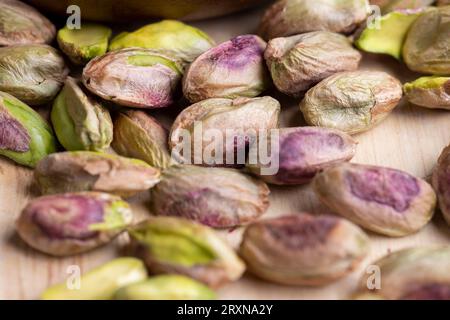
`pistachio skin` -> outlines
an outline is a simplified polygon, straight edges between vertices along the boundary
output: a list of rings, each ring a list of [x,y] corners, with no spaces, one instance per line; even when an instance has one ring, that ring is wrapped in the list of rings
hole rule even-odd
[[[296,97],[301,96],[310,88],[322,80],[338,72],[357,70],[362,55],[352,47],[351,43],[345,36],[327,31],[317,31],[293,36],[285,38],[276,38],[269,41],[264,55],[274,83],[278,90],[286,94]]]
[[[450,52],[448,48],[450,45],[450,28],[447,27],[450,22],[450,6],[442,6],[444,7],[431,8],[424,13],[414,22],[409,31],[403,49],[403,58],[409,69],[417,72],[436,75],[450,75]]]
[[[130,229],[131,243],[134,253],[144,261],[150,272],[158,274],[178,274],[185,275],[204,283],[211,287],[215,288],[240,278],[245,270],[245,266],[230,246],[211,229],[205,226],[189,220],[172,217],[152,217]]]
[[[156,168],[164,169],[171,165],[171,156],[168,147],[168,131],[154,118],[142,111],[127,111],[119,113],[114,122],[114,138],[112,144],[113,149],[119,154],[123,156],[139,159],[144,161]]]
[[[327,78],[308,91],[300,104],[300,108],[306,121],[309,125],[319,126],[338,129],[350,134],[354,134],[366,131],[384,120],[399,103],[403,95],[402,88],[400,81],[384,72],[376,71],[355,71],[351,72],[341,72]]]
[[[402,49],[408,32],[411,26],[414,22],[425,10],[403,10],[391,12],[379,18],[379,28],[367,27],[360,33],[355,42],[355,45],[360,49],[367,52],[383,54],[388,54],[399,60],[402,58]]]
[[[65,149],[71,151],[80,150],[101,151],[108,148],[113,138],[113,126],[111,117],[108,110],[103,105],[90,95],[86,94],[80,86],[80,82],[70,77],[68,77],[62,90],[54,101],[51,116],[52,123],[59,141]]]
[[[183,80],[183,91],[184,95],[189,101],[193,103],[212,98],[222,98],[255,97],[267,89],[270,84],[269,76],[264,61],[263,55],[267,44],[262,39],[255,35],[241,35],[223,43],[207,51],[194,60],[185,73]]]
[[[116,300],[212,300],[216,298],[215,292],[205,285],[188,277],[180,275],[158,275],[150,278],[142,282],[131,284],[121,288],[116,292],[115,297]]]
[[[433,172],[432,180],[432,184],[437,195],[438,199],[439,207],[447,223],[450,225],[450,146],[447,146],[442,152],[438,160],[438,162]]]
[[[187,130],[191,138],[191,158],[187,159],[184,155],[177,155],[172,151],[173,156],[181,158],[178,162],[185,163],[200,164],[208,166],[227,166],[242,165],[246,163],[235,163],[237,154],[241,153],[245,154],[246,148],[250,145],[250,141],[254,141],[261,130],[268,130],[277,128],[279,124],[279,116],[281,109],[280,103],[276,100],[268,96],[264,97],[228,99],[212,98],[196,103],[185,109],[178,115],[172,126],[169,141],[169,146],[173,151],[179,143],[185,143],[183,135]],[[226,137],[222,154],[217,154],[211,155],[211,159],[204,159],[203,155],[211,142],[207,135],[213,130],[221,133],[221,137]],[[195,152],[194,145],[202,145],[202,151],[200,155]],[[233,155],[233,164],[227,163],[227,154]],[[201,136],[196,132],[201,124]],[[198,136],[202,141],[197,141]]]
[[[188,165],[174,165],[164,170],[160,182],[151,191],[151,201],[150,208],[154,215],[175,216],[190,219],[215,228],[226,228],[244,225],[256,219],[265,212],[269,204],[268,196],[270,192],[266,184],[252,177],[241,173],[237,170],[225,168],[211,168]]]
[[[36,163],[49,154],[56,152],[56,139],[51,128],[45,120],[34,110],[19,100],[7,93],[0,91],[0,155],[4,156],[19,164],[30,167],[34,167]]]
[[[429,76],[431,77],[422,77],[412,82],[404,84],[404,92],[409,102],[419,106],[434,109],[436,108],[450,110],[450,77]]]
[[[98,24],[88,23],[83,23],[80,29],[70,29],[66,26],[58,31],[57,40],[60,48],[69,58],[74,64],[80,65],[84,65],[92,59],[98,56],[105,54],[108,48],[108,42],[113,30],[109,28]]]
[[[147,277],[147,272],[143,262],[138,259],[130,257],[117,258],[91,270],[81,276],[80,283],[80,288],[76,290],[68,288],[66,281],[48,288],[41,295],[41,299],[46,300],[108,300],[113,299],[115,294],[119,288],[135,283],[143,282]]]
[[[83,83],[90,91],[104,99],[118,104],[123,106],[149,109],[166,107],[170,105],[174,102],[176,90],[181,78],[183,68],[180,61],[168,54],[162,53],[154,50],[141,48],[126,48],[119,50],[109,52],[102,56],[92,59],[86,66],[83,71]]]
[[[271,282],[287,285],[320,286],[333,282],[347,275],[355,269],[365,257],[369,249],[369,238],[359,227],[343,219],[332,216],[321,216],[315,217],[309,214],[301,213],[262,220],[249,225],[244,234],[240,249],[240,254],[246,262],[249,271],[261,278]]]
[[[387,255],[376,261],[371,264],[379,267],[382,277],[382,283],[381,288],[374,290],[367,289],[367,285],[370,281],[370,274],[362,277],[360,286],[356,292],[356,296],[362,299],[405,300],[450,300],[450,280],[448,271],[450,267],[450,247],[446,246],[439,247],[433,246],[432,247],[412,248],[404,249]]]
[[[264,166],[260,163],[256,164],[247,163],[247,169],[265,182],[278,185],[293,185],[302,184],[310,182],[317,173],[327,168],[352,159],[356,151],[357,142],[352,137],[341,131],[332,129],[317,127],[296,127],[292,128],[283,128],[279,129],[278,141],[270,141],[271,153],[271,157],[277,157],[279,160],[279,171],[273,175],[263,175],[261,170]],[[277,147],[272,148],[272,143],[277,143]]]
[[[9,46],[23,44],[49,44],[55,36],[56,31],[54,25],[45,17],[32,7],[20,1],[12,0],[2,0],[0,3],[0,25],[2,25],[0,32],[0,46]]]
[[[109,50],[116,50],[129,47],[138,47],[159,50],[169,51],[186,62],[191,62],[202,53],[210,49],[215,43],[213,39],[199,29],[175,20],[163,20],[163,21],[147,25],[131,33],[124,32],[115,37],[110,43]]]
[[[85,151],[78,151],[74,152],[65,152],[52,154],[41,160],[36,167],[34,173],[35,179],[40,189],[43,194],[53,194],[65,192],[96,191],[109,193],[124,197],[130,197],[140,192],[148,190],[159,182],[160,176],[160,171],[150,166],[145,162],[140,160],[127,158],[111,154]]]
[[[64,256],[73,255],[88,251],[108,243],[123,231],[132,221],[132,213],[127,203],[123,201],[118,197],[104,193],[86,192],[82,193],[69,193],[45,196],[34,199],[26,206],[16,221],[16,229],[21,238],[30,246],[39,251],[54,256]]]
[[[259,33],[265,39],[270,39],[278,37],[289,36],[314,31],[329,31],[338,33],[349,34],[353,32],[366,18],[368,14],[367,9],[369,3],[365,0],[348,0],[344,1],[334,0],[318,0],[314,1],[304,0],[281,0],[276,2],[268,8],[263,17],[259,29]]]
[[[393,237],[400,237],[415,233],[425,226],[433,216],[436,203],[436,195],[432,188],[426,181],[399,170],[383,167],[348,163],[344,163],[328,169],[317,175],[313,181],[314,191],[322,203],[340,215],[367,229],[380,234]]]
[[[63,59],[56,49],[46,45],[36,45],[18,45],[0,48],[0,90],[9,93],[24,102],[32,106],[44,104],[51,101],[58,93],[63,84],[68,72]]]

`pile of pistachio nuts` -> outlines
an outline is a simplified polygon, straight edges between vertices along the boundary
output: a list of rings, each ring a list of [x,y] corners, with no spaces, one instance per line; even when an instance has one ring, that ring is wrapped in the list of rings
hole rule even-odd
[[[111,243],[119,234],[128,233],[130,257],[120,257],[82,275],[80,288],[72,291],[64,282],[44,290],[42,299],[215,299],[214,289],[241,278],[246,270],[263,280],[284,285],[323,286],[351,274],[366,259],[370,249],[370,240],[364,229],[388,237],[403,237],[420,231],[430,220],[438,207],[450,225],[450,146],[441,152],[431,182],[393,168],[350,163],[358,145],[352,135],[367,131],[385,119],[405,96],[413,105],[450,110],[450,6],[448,0],[432,1],[373,0],[383,14],[373,21],[367,0],[278,0],[268,7],[256,34],[241,35],[219,44],[202,31],[179,21],[165,20],[113,36],[110,27],[87,22],[74,29],[67,26],[57,31],[54,25],[33,7],[16,0],[0,0],[0,155],[34,170],[34,179],[42,195],[29,202],[16,221],[16,231],[29,246],[51,256],[73,256]],[[353,296],[359,299],[450,299],[450,246],[436,247],[430,244],[424,248],[410,248],[389,255],[376,262],[385,280],[382,289],[372,290],[362,285]],[[277,218],[263,218],[269,204],[269,185],[301,185],[310,183],[319,200],[336,215],[316,215],[312,212],[282,213]],[[357,70],[363,54],[358,50],[392,56],[424,76],[404,85],[390,74],[375,70]],[[298,100],[300,114],[309,126],[279,128],[280,102],[265,94],[271,88]],[[220,148],[212,150],[213,162],[190,150],[210,147],[211,135],[195,133],[199,126],[224,138],[230,129],[237,133]],[[151,193],[147,219],[138,222],[125,198],[144,192]],[[240,247],[235,251],[215,229],[246,227]],[[174,110],[184,106],[168,131],[152,114],[152,110]],[[265,139],[270,152],[270,161],[249,161],[251,147]],[[51,104],[50,124],[33,107]],[[180,140],[192,147],[179,152]],[[277,164],[276,172],[266,174],[273,161]],[[82,67],[81,78],[73,75]],[[262,134],[277,131],[277,136]]]

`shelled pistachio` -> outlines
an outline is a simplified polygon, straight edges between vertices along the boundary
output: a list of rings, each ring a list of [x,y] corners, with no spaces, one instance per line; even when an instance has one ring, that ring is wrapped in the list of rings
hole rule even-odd
[[[41,160],[36,167],[34,174],[41,191],[44,194],[53,194],[65,192],[91,191],[106,192],[126,197],[134,195],[138,193],[149,189],[159,182],[160,175],[160,171],[150,166],[145,162],[140,160],[127,158],[111,154],[85,151],[71,152],[55,153]]]
[[[450,77],[428,76],[430,77],[422,77],[412,82],[404,84],[404,90],[406,97],[410,103],[427,108],[437,108],[450,110]]]
[[[183,274],[202,282],[212,287],[217,287],[240,278],[244,272],[245,266],[230,246],[216,234],[214,230],[190,220],[172,217],[152,217],[147,220],[133,227],[129,231],[132,241],[132,247],[136,255],[144,260],[149,270],[154,273]]]
[[[438,160],[437,166],[435,168],[433,173],[432,182],[435,191],[437,195],[440,209],[446,221],[450,226],[450,146],[447,146],[442,152]]]

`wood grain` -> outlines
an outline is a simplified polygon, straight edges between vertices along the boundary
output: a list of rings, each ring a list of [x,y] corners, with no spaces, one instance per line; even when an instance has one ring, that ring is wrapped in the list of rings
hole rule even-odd
[[[48,257],[29,248],[18,238],[14,231],[14,220],[30,198],[36,195],[32,183],[32,171],[18,166],[7,160],[0,159],[0,299],[36,299],[47,286],[65,280],[67,267],[71,265],[79,265],[83,272],[101,264],[119,254],[120,244],[127,240],[121,237],[112,245],[83,255],[61,259]],[[387,119],[371,131],[355,136],[359,143],[357,153],[353,162],[381,165],[401,169],[418,176],[428,178],[442,149],[450,142],[450,112],[431,110],[411,106],[403,101]],[[450,229],[437,212],[432,222],[418,234],[398,239],[387,238],[371,234],[372,246],[369,256],[361,268],[348,277],[332,285],[320,288],[285,287],[267,283],[247,275],[242,279],[219,290],[220,298],[228,299],[339,299],[348,297],[357,284],[358,280],[366,265],[375,259],[391,251],[406,247],[423,246],[433,244],[450,244]],[[271,205],[266,216],[272,216],[303,211],[315,213],[329,212],[319,204],[309,186],[297,187],[271,187]],[[261,11],[252,11],[225,18],[194,23],[199,27],[210,33],[219,43],[239,34],[254,33]],[[399,78],[404,82],[418,77],[395,60],[388,57],[365,55],[361,68],[368,69],[384,70]],[[275,97],[281,101],[283,107],[282,116],[282,126],[304,125],[297,102],[274,92]],[[148,214],[146,209],[147,195],[143,194],[130,200],[134,209],[142,218]],[[231,232],[221,232],[235,247],[239,243],[242,230],[235,230]]]

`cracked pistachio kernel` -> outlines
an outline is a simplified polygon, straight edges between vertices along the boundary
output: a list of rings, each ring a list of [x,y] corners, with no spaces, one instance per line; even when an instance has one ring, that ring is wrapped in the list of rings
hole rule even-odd
[[[382,286],[372,290],[368,288],[367,284],[371,282],[369,273],[363,276],[360,286],[356,293],[356,298],[361,299],[406,300],[450,300],[450,276],[448,271],[450,268],[450,246],[443,246],[441,247],[433,247],[411,248],[405,249],[391,253],[371,264],[379,268],[382,279]]]
[[[21,238],[30,246],[39,251],[56,256],[66,256],[73,255],[88,251],[106,244],[113,240],[116,236],[123,232],[132,221],[132,213],[129,205],[118,197],[106,193],[90,192],[83,192],[79,193],[68,193],[44,196],[32,200],[24,209],[16,222],[16,229]]]
[[[172,217],[151,217],[151,218],[133,227],[129,231],[132,241],[132,247],[138,257],[142,258],[150,271],[154,273],[172,273],[185,275],[202,282],[212,287],[217,287],[240,278],[245,270],[245,266],[230,246],[213,230],[205,226],[189,220]]]
[[[169,106],[174,102],[176,90],[180,81],[183,69],[179,60],[168,54],[159,52],[151,49],[129,48],[109,52],[102,56],[95,58],[88,63],[83,71],[83,82],[90,91],[104,99],[124,106],[140,108],[160,108]]]
[[[246,262],[249,271],[261,278],[271,282],[288,285],[295,285],[318,286],[328,284],[347,275],[357,268],[369,251],[369,238],[360,228],[348,221],[332,216],[314,216],[302,213],[261,220],[249,225],[245,231],[240,248],[240,254]]]
[[[64,82],[68,72],[63,59],[56,49],[46,45],[18,45],[8,47],[0,48],[0,90],[9,93],[24,102],[30,105],[41,105],[49,102],[56,96]]]
[[[195,220],[209,226],[219,228],[226,228],[244,225],[256,219],[265,212],[269,204],[269,189],[264,182],[233,169],[225,168],[212,168],[189,165],[175,165],[164,170],[160,182],[151,191],[151,203],[150,208],[155,215],[175,216]]]
[[[56,152],[56,141],[51,128],[47,123],[38,113],[28,106],[9,94],[0,91],[0,154],[22,165],[34,167],[36,163],[46,156],[51,153]]]
[[[115,50],[130,47],[139,47],[159,50],[170,51],[176,56],[187,62],[191,62],[198,56],[212,47],[216,43],[208,35],[199,29],[175,20],[164,20],[160,22],[147,25],[131,33],[124,32],[115,37],[111,42],[109,50]]]
[[[450,110],[450,77],[430,76],[428,77],[422,77],[412,82],[404,84],[404,91],[407,98],[410,103],[427,108],[437,108]]]
[[[397,59],[401,59],[402,55],[402,48],[408,32],[412,24],[423,12],[422,10],[406,11],[394,11],[382,16],[378,21],[380,27],[370,26],[366,27],[361,33],[355,42],[355,44],[358,48],[367,52],[385,54],[391,55]]]
[[[183,80],[183,92],[186,98],[193,103],[210,98],[224,98],[255,97],[267,89],[270,84],[269,76],[264,61],[263,55],[267,45],[262,39],[255,35],[242,35],[225,42],[207,51],[194,60],[185,73]]]
[[[368,14],[368,4],[367,0],[317,0],[313,1],[307,0],[281,0],[276,2],[268,8],[263,17],[259,29],[259,33],[266,39],[270,39],[285,36],[289,36],[314,31],[328,31],[347,34],[352,33],[359,25],[365,21]]]
[[[147,278],[147,272],[143,262],[135,258],[129,257],[121,257],[108,262],[83,274],[80,279],[80,288],[76,290],[68,287],[66,281],[60,284],[55,285],[45,290],[40,297],[44,300],[106,300],[113,299],[116,292],[119,288],[135,283],[139,283]]]
[[[60,48],[69,58],[74,63],[80,65],[84,65],[92,59],[98,56],[105,54],[108,48],[108,42],[112,32],[110,28],[98,24],[88,23],[83,23],[80,29],[70,29],[66,26],[58,31],[57,40]]]
[[[118,290],[115,296],[115,299],[120,300],[212,300],[216,299],[216,293],[207,286],[202,283],[188,277],[181,275],[171,274],[169,275],[161,275],[152,277],[147,280],[141,282],[128,285]]]
[[[395,11],[418,9],[424,8],[433,4],[436,0],[369,0],[370,4],[378,6],[381,10],[381,14],[386,14]]]
[[[260,132],[273,129],[278,127],[280,110],[280,102],[268,96],[266,97],[229,99],[215,98],[205,100],[197,103],[183,110],[173,123],[170,135],[169,143],[173,155],[182,163],[191,163],[216,166],[229,165],[245,165],[246,151],[251,141],[255,140]],[[188,150],[176,150],[181,146],[185,146],[187,132],[189,137]],[[218,134],[218,141],[211,141],[211,133]],[[202,148],[201,152],[194,152],[198,145]],[[187,151],[187,155],[182,152],[177,151]]]
[[[442,6],[444,7],[431,8],[424,13],[418,18],[414,22],[409,31],[403,49],[403,58],[408,68],[414,71],[424,73],[438,75],[450,75],[450,26],[450,6]]]
[[[56,135],[60,143],[66,150],[73,151],[79,150],[98,151],[104,150],[108,148],[113,138],[113,126],[111,117],[108,110],[98,101],[93,97],[85,93],[77,80],[68,77],[62,90],[54,101],[51,113],[51,118]]]
[[[369,230],[385,235],[395,237],[405,236],[417,232],[429,222],[433,215],[436,203],[436,195],[432,188],[426,181],[399,170],[383,167],[367,165],[344,163],[328,169],[317,175],[313,181],[314,189],[321,202],[340,215]]]
[[[128,197],[149,189],[159,182],[160,175],[160,171],[150,166],[145,162],[140,160],[127,158],[111,154],[85,151],[79,151],[75,152],[69,152],[55,153],[41,160],[37,165],[34,174],[41,191],[44,194],[53,194],[65,192],[94,191],[111,193],[119,196]]]
[[[433,172],[432,182],[434,189],[437,194],[439,206],[442,213],[446,221],[450,226],[450,144],[442,152],[438,160],[438,163]]]
[[[0,46],[8,46],[22,44],[41,44],[50,43],[53,39],[56,33],[54,25],[45,17],[32,7],[20,1],[12,0],[2,0],[0,3]]]
[[[349,161],[355,154],[357,142],[350,136],[345,133],[338,130],[318,127],[295,127],[293,128],[280,128],[274,141],[269,135],[269,161],[263,164],[259,161],[255,163],[247,162],[247,168],[254,174],[266,182],[279,185],[288,185],[303,184],[309,182],[318,172],[342,162]],[[263,171],[278,163],[278,172],[272,173]]]
[[[171,163],[171,156],[168,147],[168,132],[156,119],[141,111],[126,111],[120,113],[114,121],[114,138],[112,144],[113,149],[119,154],[123,156],[130,157],[142,160],[154,167],[163,169],[168,167]]]
[[[310,125],[333,128],[341,130],[350,134],[360,133],[368,130],[386,118],[397,105],[402,97],[402,86],[399,80],[384,72],[376,71],[354,71],[352,72],[344,72],[338,73],[324,80],[308,91],[300,105],[300,107],[306,122]]]
[[[271,74],[274,83],[278,90],[286,94],[293,96],[301,96],[310,88],[322,80],[338,72],[345,71],[352,71],[357,69],[361,58],[361,54],[353,48],[349,39],[342,35],[326,31],[317,31],[293,36],[285,38],[276,38],[269,41],[265,54],[265,58]]]

